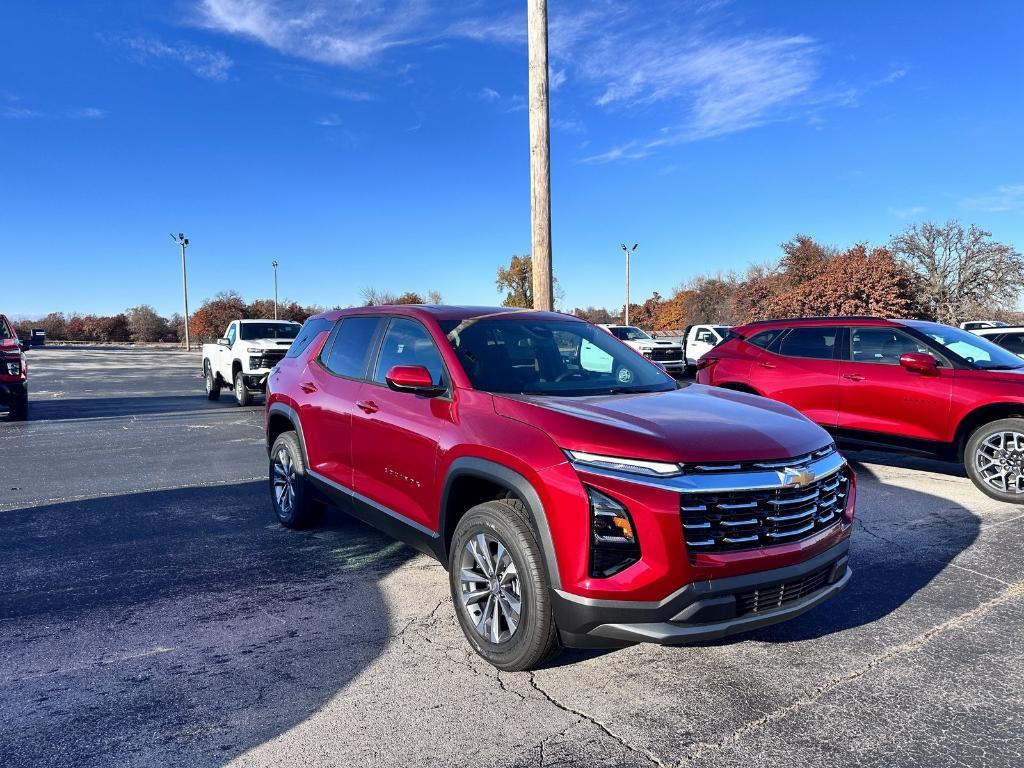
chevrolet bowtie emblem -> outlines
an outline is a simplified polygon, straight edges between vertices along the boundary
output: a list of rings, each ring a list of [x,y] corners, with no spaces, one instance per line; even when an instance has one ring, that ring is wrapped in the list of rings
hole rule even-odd
[[[816,474],[812,471],[808,469],[796,469],[788,467],[778,474],[780,474],[780,479],[784,487],[803,487],[812,483],[816,478]]]

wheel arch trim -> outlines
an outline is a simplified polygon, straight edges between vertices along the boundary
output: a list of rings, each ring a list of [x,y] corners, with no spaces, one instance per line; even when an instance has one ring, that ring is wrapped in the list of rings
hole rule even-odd
[[[265,439],[268,456],[272,446],[269,437],[269,427],[272,416],[281,416],[288,420],[292,425],[297,434],[305,466],[309,467],[308,457],[304,435],[301,422],[297,412],[292,407],[285,403],[279,401],[275,401],[268,406],[267,415],[267,428],[265,432]]]
[[[458,479],[469,476],[485,480],[506,488],[517,495],[525,504],[539,539],[550,584],[555,590],[561,587],[556,551],[542,501],[532,483],[520,473],[498,462],[476,457],[460,457],[453,461],[446,474],[440,500],[438,526],[444,553],[444,564],[447,565],[448,551],[450,536],[448,517],[448,509],[451,490]]]

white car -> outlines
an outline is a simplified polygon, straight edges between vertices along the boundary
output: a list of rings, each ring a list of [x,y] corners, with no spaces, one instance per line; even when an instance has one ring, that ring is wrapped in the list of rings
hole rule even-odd
[[[968,321],[960,323],[959,328],[966,330],[976,332],[981,329],[1004,328],[1009,327],[1006,322],[995,320],[976,320],[974,321]]]
[[[289,321],[267,320],[236,320],[229,324],[223,337],[212,344],[204,344],[202,348],[204,375],[207,395],[210,400],[219,399],[222,386],[232,388],[239,406],[250,405],[254,393],[265,391],[267,379],[272,369],[285,355],[301,328],[301,324]]]
[[[1020,326],[1011,327],[1004,323],[1000,326],[975,329],[969,329],[974,333],[1004,348],[1020,357],[1024,358],[1024,327]]]
[[[730,326],[705,324],[691,326],[687,329],[685,343],[686,360],[688,365],[695,366],[702,357],[726,338],[731,328]]]
[[[637,327],[625,325],[602,324],[600,327],[640,353],[647,358],[657,363],[670,373],[683,373],[686,365],[682,345],[677,342],[655,339]]]

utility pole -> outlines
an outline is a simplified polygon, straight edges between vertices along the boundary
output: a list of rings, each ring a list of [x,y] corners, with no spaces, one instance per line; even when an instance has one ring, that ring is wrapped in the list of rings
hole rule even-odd
[[[181,233],[176,237],[172,234],[170,235],[173,241],[180,246],[181,254],[183,287],[185,332],[185,342],[187,351],[191,350],[190,344],[189,325],[190,325],[188,303],[186,260],[186,249],[189,244],[189,240]]]
[[[529,114],[532,242],[532,284],[534,309],[551,311],[553,307],[552,293],[553,276],[551,258],[550,168],[548,58],[547,0],[527,0]]]
[[[634,244],[630,250],[624,242],[621,247],[625,254],[625,265],[626,269],[625,278],[625,300],[624,325],[629,325],[630,297],[630,256],[636,249],[639,244]]]
[[[274,319],[278,320],[278,281],[277,274],[278,262],[273,259],[272,264],[274,272]]]

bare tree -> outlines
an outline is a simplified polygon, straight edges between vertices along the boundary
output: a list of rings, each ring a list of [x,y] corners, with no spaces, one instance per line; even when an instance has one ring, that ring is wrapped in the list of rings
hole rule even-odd
[[[924,312],[940,322],[953,324],[978,316],[1015,308],[1024,276],[1024,256],[1008,245],[992,241],[990,232],[973,225],[966,230],[959,222],[952,220],[941,226],[930,222],[914,225],[892,239],[890,248],[921,277],[919,301]]]
[[[394,304],[397,297],[394,294],[371,287],[361,289],[361,294],[364,306],[374,306]]]
[[[137,342],[152,342],[161,341],[168,333],[168,321],[156,313],[150,305],[141,305],[127,310],[127,321],[131,340]]]
[[[444,303],[442,295],[438,290],[432,290],[427,292],[427,303],[436,305],[440,305]]]

